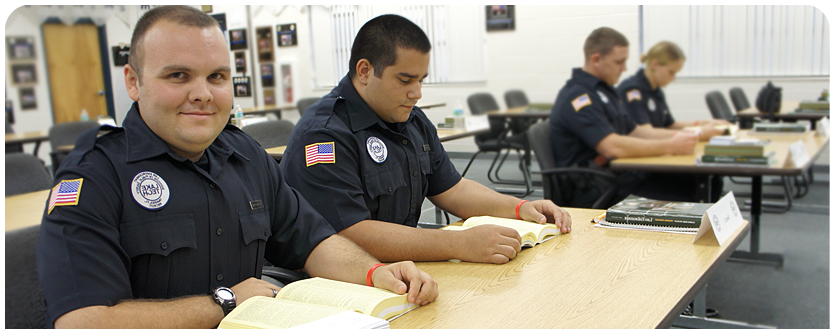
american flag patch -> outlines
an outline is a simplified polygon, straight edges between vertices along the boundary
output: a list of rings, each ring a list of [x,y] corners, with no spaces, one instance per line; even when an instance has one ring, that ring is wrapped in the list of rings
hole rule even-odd
[[[639,90],[638,89],[634,89],[628,92],[627,93],[627,102],[630,102],[634,100],[641,100],[641,95]]]
[[[335,149],[334,142],[329,142],[325,143],[316,143],[305,146],[305,152],[306,166],[310,167],[309,166],[320,163],[335,163]]]
[[[574,108],[576,113],[577,112],[583,107],[591,104],[591,100],[587,94],[585,94],[577,98],[572,101],[572,105]]]
[[[83,178],[71,180],[63,180],[52,189],[48,205],[48,215],[57,206],[77,205],[79,199]]]

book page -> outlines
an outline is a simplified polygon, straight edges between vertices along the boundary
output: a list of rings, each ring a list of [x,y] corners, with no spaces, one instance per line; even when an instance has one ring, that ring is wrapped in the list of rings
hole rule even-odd
[[[471,217],[464,222],[463,226],[468,227],[476,226],[486,224],[492,224],[511,228],[517,230],[521,236],[527,233],[532,233],[539,238],[544,229],[552,229],[559,234],[559,230],[557,230],[555,224],[541,224],[534,222],[519,220],[486,216],[479,216],[475,217]]]
[[[353,310],[369,315],[376,316],[373,312],[376,306],[388,299],[395,300],[385,304],[397,304],[404,305],[408,304],[407,294],[399,295],[382,289],[349,283],[330,280],[317,277],[298,281],[289,284],[280,290],[276,298],[337,307]]]
[[[344,309],[321,305],[310,304],[287,300],[283,300],[260,296],[256,296],[248,299],[238,306],[223,319],[218,327],[227,329],[250,328],[278,328],[282,329],[302,325],[323,318],[344,312]]]
[[[352,311],[347,311],[335,315],[326,317],[309,323],[294,327],[291,329],[308,330],[335,329],[384,329],[389,328],[388,321],[356,312]]]

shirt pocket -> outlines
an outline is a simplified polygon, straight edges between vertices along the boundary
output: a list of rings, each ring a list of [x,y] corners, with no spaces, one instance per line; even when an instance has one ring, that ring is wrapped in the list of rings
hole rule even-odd
[[[167,256],[175,250],[182,248],[197,248],[195,222],[192,214],[178,214],[180,215],[158,216],[125,223],[120,226],[120,242],[130,258],[145,254],[154,254]]]
[[[432,168],[430,152],[421,152],[418,157],[419,157],[420,168],[422,173],[425,175],[429,175],[433,174],[433,170]]]
[[[402,187],[406,187],[406,181],[404,178],[400,163],[394,163],[378,170],[365,174],[364,179],[367,190],[368,196],[372,199],[387,195],[392,196],[396,190]]]
[[[241,231],[244,243],[247,245],[256,240],[261,240],[266,241],[272,234],[269,214],[265,207],[255,211],[239,211],[238,214],[241,227]]]

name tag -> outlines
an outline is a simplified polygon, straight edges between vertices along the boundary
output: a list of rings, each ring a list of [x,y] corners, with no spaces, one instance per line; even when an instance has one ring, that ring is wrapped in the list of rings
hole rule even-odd
[[[802,140],[798,140],[789,147],[789,153],[785,163],[784,167],[793,167],[798,168],[806,164],[810,159],[804,145]]]
[[[251,201],[249,202],[251,209],[251,210],[255,210],[260,209],[264,207],[262,200],[254,200],[256,201]]]

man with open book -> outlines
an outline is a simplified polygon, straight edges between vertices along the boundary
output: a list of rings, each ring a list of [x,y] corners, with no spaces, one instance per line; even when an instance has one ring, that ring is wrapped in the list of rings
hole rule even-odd
[[[548,200],[529,202],[498,193],[476,182],[462,178],[453,165],[441,144],[434,125],[415,104],[421,97],[421,86],[428,73],[431,46],[425,33],[408,19],[395,15],[381,15],[367,22],[359,31],[353,43],[348,73],[332,91],[306,110],[294,128],[282,159],[282,168],[289,184],[299,190],[339,233],[349,238],[382,261],[438,261],[452,259],[474,262],[504,263],[514,258],[520,249],[520,236],[514,229],[493,225],[478,226],[464,231],[448,231],[416,228],[422,202],[427,197],[438,207],[463,218],[481,215],[520,219],[542,223],[554,223],[564,233],[570,232],[571,220],[567,212]]]
[[[308,274],[386,289],[407,296],[410,303],[425,304],[437,298],[438,288],[433,279],[409,261],[381,266],[378,261],[349,240],[337,234],[316,210],[282,179],[278,164],[250,137],[227,123],[232,104],[232,89],[229,48],[216,20],[190,6],[161,6],[148,11],[135,25],[129,64],[125,66],[125,81],[130,97],[135,101],[121,128],[106,127],[83,134],[58,171],[43,220],[36,250],[37,268],[47,307],[47,327],[145,328],[214,328],[235,305],[255,296],[275,297],[279,288],[259,278],[265,260],[288,269],[304,269]]]

